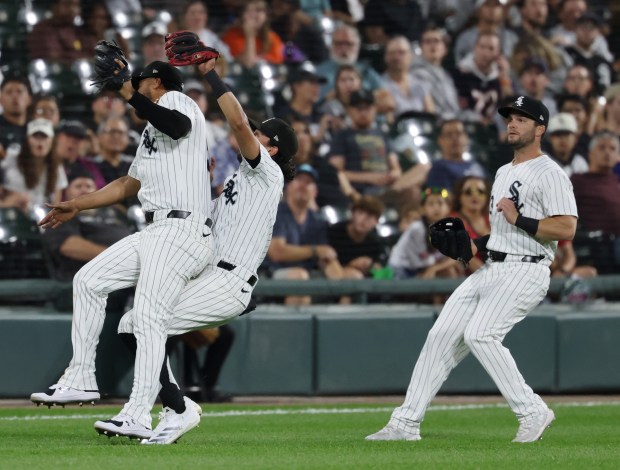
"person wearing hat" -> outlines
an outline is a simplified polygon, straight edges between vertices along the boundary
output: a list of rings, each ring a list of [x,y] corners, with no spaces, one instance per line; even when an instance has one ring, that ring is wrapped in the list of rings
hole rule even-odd
[[[210,185],[205,119],[197,105],[182,92],[183,83],[181,73],[167,62],[154,61],[123,84],[119,93],[147,123],[138,150],[127,175],[111,182],[102,189],[56,204],[49,205],[52,209],[39,224],[45,228],[52,230],[75,218],[82,211],[112,205],[138,195],[148,227],[142,231],[120,240],[87,263],[74,277],[73,358],[61,379],[46,392],[32,394],[31,399],[39,403],[66,403],[98,400],[100,396],[95,375],[96,346],[105,315],[105,300],[110,291],[136,286],[132,331],[136,341],[135,378],[131,396],[121,411],[113,419],[96,421],[95,428],[101,434],[130,436],[148,439],[152,435],[151,410],[157,394],[161,369],[164,363],[167,328],[180,293],[188,280],[197,276],[213,260],[213,246]],[[199,420],[200,411],[196,404],[188,400],[180,404],[188,419]],[[68,122],[63,129],[65,133],[78,127]]]
[[[561,166],[570,178],[573,174],[584,173],[588,171],[588,162],[583,156],[575,152],[575,148],[577,141],[578,129],[576,120],[572,114],[566,113],[558,113],[550,119],[547,131],[549,144],[549,148],[548,155]]]
[[[2,158],[6,150],[13,144],[19,145],[23,140],[26,134],[26,125],[28,118],[28,109],[32,101],[32,94],[30,82],[28,78],[24,76],[7,74],[2,81],[0,85],[0,158]]]
[[[597,124],[596,131],[600,131],[607,130],[620,135],[620,82],[617,82],[609,87],[604,94],[605,102],[602,115],[601,115]]]
[[[462,259],[465,266],[478,250],[488,252],[488,262],[468,277],[449,297],[428,335],[412,374],[404,403],[394,410],[386,426],[365,439],[376,441],[390,440],[415,441],[421,439],[420,428],[428,406],[452,370],[471,352],[490,376],[518,419],[519,426],[513,442],[523,444],[538,441],[556,417],[542,398],[527,385],[508,349],[502,343],[507,333],[544,299],[550,283],[550,269],[559,240],[571,240],[575,235],[578,213],[571,183],[564,171],[541,150],[541,140],[549,125],[548,110],[541,101],[522,95],[509,105],[497,110],[507,123],[507,141],[514,151],[514,160],[499,168],[492,186],[490,204],[490,235],[469,242],[472,250],[459,254],[446,252],[450,257]],[[463,228],[455,235],[468,237]]]
[[[98,189],[102,188],[107,184],[95,162],[85,157],[89,136],[89,132],[85,126],[79,120],[61,120],[56,131],[56,136],[54,148],[54,155],[62,164],[69,178],[72,172],[86,171],[92,174]]]
[[[536,56],[530,56],[524,60],[518,75],[518,85],[522,93],[526,95],[542,101],[549,110],[550,115],[554,115],[557,111],[557,107],[554,99],[546,94],[549,83],[549,68],[547,63],[544,58]]]
[[[165,50],[165,37],[168,32],[166,24],[156,21],[154,21],[144,26],[141,33],[142,40],[141,47],[141,52],[142,64],[148,64],[155,61],[167,61]]]
[[[11,148],[2,162],[1,166],[4,173],[4,180],[2,184],[5,194],[0,203],[3,207],[18,207],[25,210],[34,206],[41,206],[48,202],[60,202],[62,192],[67,185],[67,180],[64,170],[52,151],[53,145],[54,130],[51,122],[45,119],[40,118],[30,121],[27,125],[26,136],[19,149]]]

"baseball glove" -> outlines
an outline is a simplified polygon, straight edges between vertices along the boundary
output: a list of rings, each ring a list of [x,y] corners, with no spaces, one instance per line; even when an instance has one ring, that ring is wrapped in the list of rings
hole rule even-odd
[[[127,61],[124,56],[123,52],[116,43],[102,40],[97,43],[95,48],[94,67],[94,74],[91,85],[97,86],[99,91],[106,90],[112,90],[116,91],[120,90],[124,82],[131,79],[131,75]],[[121,68],[116,61],[117,59],[125,66]]]
[[[461,219],[449,217],[440,220],[436,222],[429,227],[430,241],[431,245],[437,249],[443,254],[453,259],[459,260],[465,267],[473,256],[470,238]]]
[[[177,66],[184,66],[198,64],[205,62],[211,59],[217,59],[220,54],[216,49],[206,46],[199,38],[196,34],[190,31],[179,31],[177,32],[168,34],[165,38],[165,49],[170,65]]]

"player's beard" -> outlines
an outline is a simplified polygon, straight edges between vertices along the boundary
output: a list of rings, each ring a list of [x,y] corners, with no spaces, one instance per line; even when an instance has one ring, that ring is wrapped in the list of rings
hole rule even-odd
[[[535,126],[530,131],[522,132],[517,140],[513,141],[510,140],[510,135],[508,138],[508,143],[512,146],[514,150],[519,150],[528,146],[535,142]]]

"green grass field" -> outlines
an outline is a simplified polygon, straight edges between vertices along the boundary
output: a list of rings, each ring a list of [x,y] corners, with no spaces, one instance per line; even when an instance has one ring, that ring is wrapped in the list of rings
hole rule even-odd
[[[109,438],[97,435],[93,428],[95,419],[110,417],[121,408],[111,406],[52,408],[0,408],[0,469],[142,469],[190,469],[195,468],[232,469],[350,469],[445,468],[522,469],[542,468],[620,469],[620,403],[598,404],[553,404],[557,418],[553,427],[546,432],[542,441],[527,445],[510,443],[517,429],[516,419],[507,407],[490,405],[436,406],[429,409],[422,430],[423,440],[418,442],[365,442],[364,436],[381,428],[389,417],[392,407],[379,405],[203,406],[204,415],[200,427],[185,435],[177,444],[166,446],[145,446],[125,438]]]

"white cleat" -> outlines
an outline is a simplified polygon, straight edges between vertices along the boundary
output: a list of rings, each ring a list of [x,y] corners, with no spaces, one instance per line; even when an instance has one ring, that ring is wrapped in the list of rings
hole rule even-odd
[[[127,415],[120,414],[106,421],[97,421],[94,425],[95,429],[98,433],[110,437],[117,436],[121,436],[138,439],[148,439],[152,436],[153,432],[151,429],[138,423],[135,419]]]
[[[421,440],[421,436],[419,431],[411,433],[401,430],[390,424],[388,424],[379,431],[373,434],[366,436],[365,440],[370,441],[416,441]]]
[[[200,406],[187,397],[184,398],[186,409],[181,415],[168,407],[164,408],[160,415],[160,422],[154,430],[152,436],[146,441],[142,441],[143,444],[171,444],[177,442],[180,437],[199,425],[202,414],[202,410]]]
[[[546,429],[550,427],[555,418],[554,412],[548,408],[545,412],[523,420],[520,424],[518,431],[512,442],[519,443],[527,443],[534,442],[542,438],[542,435]]]
[[[98,391],[94,390],[81,390],[69,387],[65,387],[54,383],[46,392],[39,392],[31,394],[30,400],[39,406],[42,404],[48,406],[48,408],[55,405],[60,405],[64,407],[67,404],[81,404],[90,402],[94,405],[95,401],[100,400],[100,395]]]

